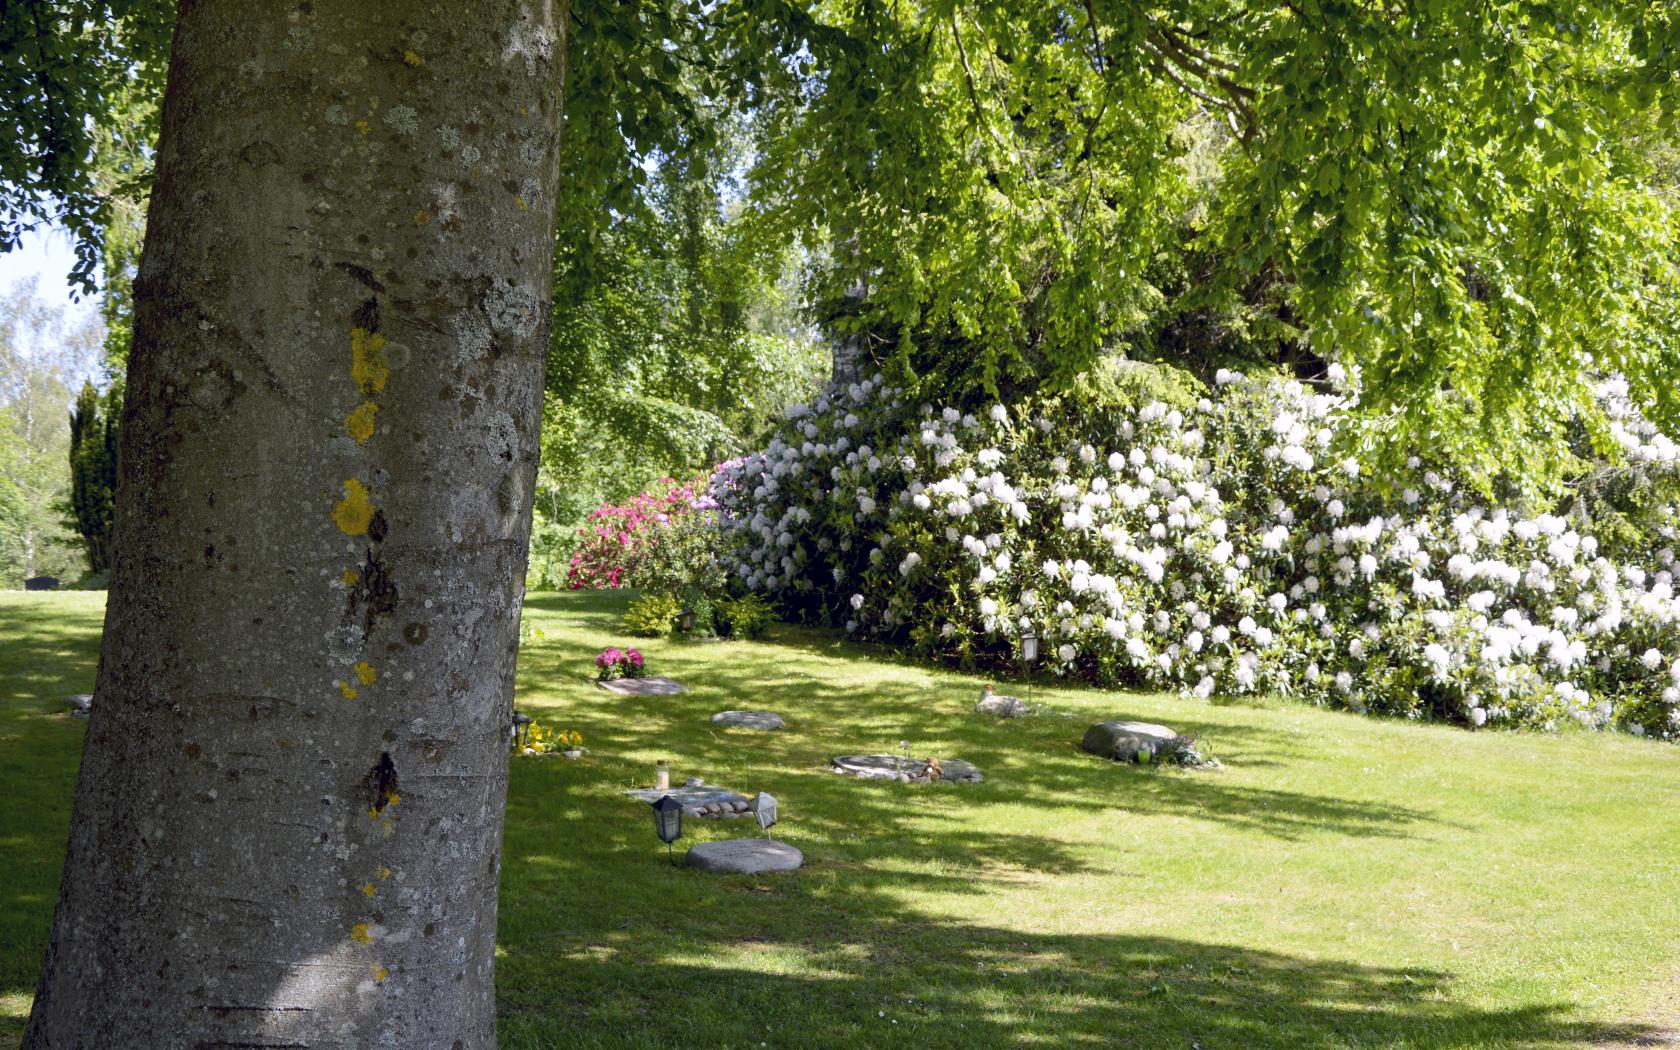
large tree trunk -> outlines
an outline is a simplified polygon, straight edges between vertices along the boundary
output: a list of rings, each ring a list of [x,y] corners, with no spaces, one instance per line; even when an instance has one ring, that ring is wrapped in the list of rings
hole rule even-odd
[[[540,413],[567,5],[547,0],[299,0],[292,4],[183,0],[174,44],[127,384],[113,586],[58,909],[26,1047],[481,1047],[494,1045],[492,970],[509,716]]]

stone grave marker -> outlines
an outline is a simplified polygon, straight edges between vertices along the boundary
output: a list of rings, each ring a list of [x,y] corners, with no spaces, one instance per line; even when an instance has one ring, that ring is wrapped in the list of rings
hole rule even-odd
[[[830,760],[835,773],[866,779],[897,780],[904,782],[928,781],[929,762],[889,754],[841,755]],[[938,779],[951,782],[968,783],[981,782],[984,778],[980,770],[972,764],[959,759],[941,759]]]
[[[598,680],[596,684],[607,691],[622,695],[647,696],[658,696],[675,695],[685,692],[685,688],[681,683],[669,678],[658,676],[649,676],[638,678],[622,678],[610,680]]]
[[[730,819],[748,816],[751,802],[750,797],[713,785],[676,787],[661,791],[655,788],[625,790],[624,794],[650,804],[667,795],[682,805],[685,818],[707,818]]]
[[[777,730],[786,724],[780,715],[772,712],[755,710],[729,710],[716,713],[709,719],[714,723],[723,726],[763,731]]]
[[[803,865],[802,851],[784,842],[767,839],[731,839],[698,844],[688,850],[685,860],[688,865],[702,870],[725,873],[756,874],[768,872],[796,870]]]
[[[975,707],[975,713],[1002,718],[1016,718],[1028,716],[1033,712],[1030,706],[1017,697],[995,693],[989,684],[983,688],[980,698]]]

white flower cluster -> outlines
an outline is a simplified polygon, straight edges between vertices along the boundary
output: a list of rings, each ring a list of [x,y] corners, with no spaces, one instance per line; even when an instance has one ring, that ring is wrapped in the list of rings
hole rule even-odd
[[[1680,739],[1680,615],[1671,527],[1634,564],[1607,556],[1588,521],[1479,506],[1450,474],[1414,459],[1393,486],[1377,485],[1335,441],[1344,401],[1294,383],[1221,372],[1215,396],[1195,404],[1077,407],[1066,398],[978,412],[910,405],[878,376],[792,410],[778,437],[762,452],[724,468],[715,485],[734,573],[747,588],[775,597],[788,612],[953,659],[1013,664],[1029,632],[1056,670],[1108,683],[1175,688],[1194,695],[1267,691],[1362,710],[1490,724],[1558,725],[1565,720]],[[1677,450],[1606,385],[1612,432],[1629,462],[1672,470]]]

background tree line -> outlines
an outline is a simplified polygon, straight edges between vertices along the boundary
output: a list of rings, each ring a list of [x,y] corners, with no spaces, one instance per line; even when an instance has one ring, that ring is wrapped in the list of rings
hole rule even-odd
[[[1280,366],[1311,382],[1337,364],[1356,375],[1374,458],[1428,446],[1491,485],[1550,499],[1575,479],[1573,453],[1609,450],[1590,386],[1607,371],[1627,376],[1635,403],[1671,431],[1680,418],[1670,379],[1680,364],[1680,166],[1675,131],[1677,20],[1662,3],[1331,4],[1188,0],[1141,6],[866,1],[821,8],[761,0],[711,6],[660,0],[608,0],[574,7],[549,370],[533,552],[533,582],[551,582],[587,509],[750,448],[780,407],[803,399],[827,374],[826,334],[858,350],[862,368],[958,402],[1069,387],[1101,357],[1122,354],[1211,376],[1220,367]],[[51,216],[79,237],[83,281],[101,273],[109,366],[121,372],[172,4],[159,0],[82,1],[43,19],[38,4],[13,5],[3,17],[11,47],[0,66],[23,135],[0,151],[0,239]]]

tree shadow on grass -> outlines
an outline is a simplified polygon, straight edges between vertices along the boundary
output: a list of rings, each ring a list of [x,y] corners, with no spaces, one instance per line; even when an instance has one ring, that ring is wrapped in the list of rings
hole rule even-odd
[[[1364,965],[1173,937],[1102,934],[1035,934],[999,927],[980,914],[970,921],[922,915],[901,903],[901,886],[924,878],[918,872],[821,867],[787,875],[722,877],[669,866],[635,834],[614,834],[561,854],[520,854],[521,835],[511,831],[507,881],[538,888],[505,901],[498,968],[500,1044],[509,1050],[540,1047],[876,1047],[1126,1046],[1244,1050],[1354,1047],[1541,1048],[1647,1037],[1649,1027],[1601,1025],[1576,1019],[1565,1001],[1491,1009],[1457,1000],[1449,971]],[[591,908],[567,907],[575,895],[587,895]],[[929,846],[951,845],[935,834]]]
[[[606,698],[586,678],[589,659],[607,640],[586,629],[555,638],[522,656],[522,678],[541,685],[523,700],[541,716],[583,731],[593,752],[582,762],[515,762],[507,827],[499,966],[500,1024],[503,1047],[877,1046],[1402,1047],[1544,1047],[1640,1035],[1643,1030],[1581,1023],[1561,1001],[1494,1009],[1458,1000],[1451,972],[1376,967],[1188,938],[1114,933],[1114,917],[1091,917],[1104,932],[1043,934],[1010,929],[980,909],[992,890],[1054,903],[1064,879],[1101,880],[1116,908],[1147,907],[1124,896],[1152,855],[1147,839],[1134,848],[1094,839],[1092,812],[1167,822],[1151,832],[1193,841],[1200,821],[1271,839],[1342,849],[1341,840],[1427,837],[1440,818],[1418,807],[1241,781],[1236,775],[1135,768],[1082,753],[1076,743],[1085,722],[1068,714],[1005,722],[975,717],[959,676],[810,645],[647,646],[654,670],[685,681],[690,691],[674,698]],[[787,876],[721,877],[666,865],[646,806],[618,792],[650,782],[654,757],[671,757],[677,771],[748,793],[767,790],[781,799],[786,835],[807,851],[807,868]],[[833,754],[895,751],[908,738],[914,754],[966,758],[989,776],[978,785],[859,782],[827,771]],[[1190,721],[1178,722],[1183,731],[1216,734],[1227,763],[1292,765],[1309,745],[1259,727]],[[744,707],[773,708],[789,720],[786,730],[760,734],[712,726],[712,711]],[[756,834],[747,820],[691,824],[688,841]],[[1079,928],[1061,916],[1050,928]],[[918,908],[938,900],[939,916]]]

